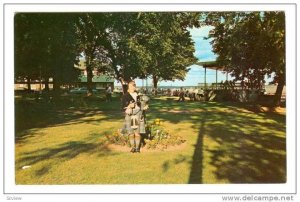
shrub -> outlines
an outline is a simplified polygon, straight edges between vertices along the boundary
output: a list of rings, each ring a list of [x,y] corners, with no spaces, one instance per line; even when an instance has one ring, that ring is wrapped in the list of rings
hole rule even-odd
[[[114,144],[123,146],[127,146],[130,147],[129,139],[128,136],[121,134],[117,131],[115,132],[114,132],[110,134],[107,134],[106,132],[105,137],[107,138],[108,142]]]
[[[174,146],[179,145],[187,141],[182,138],[182,137],[178,135],[172,134],[167,130],[165,128],[162,124],[161,120],[160,119],[156,119],[153,121],[148,123],[146,127],[146,134],[142,134],[143,139],[142,142],[141,146],[146,148],[149,149],[155,149],[164,150],[168,148],[170,146]],[[130,147],[129,139],[127,135],[122,134],[118,131],[116,131],[109,135],[107,134],[105,135],[107,139],[110,143],[124,146],[128,146]]]

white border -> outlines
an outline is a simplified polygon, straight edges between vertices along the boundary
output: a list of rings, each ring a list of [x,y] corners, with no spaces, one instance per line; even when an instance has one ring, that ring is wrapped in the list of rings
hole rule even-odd
[[[5,4],[5,26],[4,30],[5,36],[5,48],[4,52],[5,62],[4,66],[5,70],[5,118],[4,122],[5,126],[5,193],[225,193],[295,193],[295,141],[295,98],[294,90],[295,84],[295,30],[295,18],[296,14],[294,5],[225,5],[220,6],[212,5],[149,5],[145,6],[141,4],[135,5],[61,5],[15,5]],[[14,13],[19,12],[100,12],[135,11],[242,11],[271,11],[278,10],[285,11],[286,15],[286,24],[287,30],[286,34],[287,64],[287,131],[287,183],[283,184],[237,184],[211,185],[207,184],[195,185],[70,185],[66,185],[58,186],[54,185],[48,186],[15,185],[14,152],[14,91],[14,57],[14,46],[13,21]]]

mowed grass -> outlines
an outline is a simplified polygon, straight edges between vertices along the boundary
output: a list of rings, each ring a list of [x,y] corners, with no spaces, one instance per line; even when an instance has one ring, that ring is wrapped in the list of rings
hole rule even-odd
[[[129,148],[124,150],[117,150],[107,144],[105,134],[110,134],[123,126],[123,117],[120,111],[120,100],[116,98],[111,103],[95,98],[90,99],[77,97],[70,102],[56,102],[56,104],[42,103],[21,99],[16,99],[16,130],[15,161],[16,184],[157,184],[220,183],[284,183],[286,179],[286,136],[285,109],[282,113],[272,112],[262,112],[240,104],[208,102],[190,102],[178,103],[171,97],[152,98],[147,118],[149,120],[159,118],[163,121],[163,125],[172,133],[182,136],[186,141],[183,145],[164,151],[147,151],[143,148],[140,154],[129,154]],[[26,169],[22,169],[23,166],[31,166]]]

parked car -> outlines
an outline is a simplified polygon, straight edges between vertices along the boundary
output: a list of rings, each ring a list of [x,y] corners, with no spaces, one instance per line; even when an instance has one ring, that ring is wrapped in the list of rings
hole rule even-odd
[[[27,88],[21,87],[16,88],[14,89],[15,95],[25,94],[30,93],[34,93],[34,90],[28,90]]]
[[[69,92],[72,94],[82,94],[87,93],[87,87],[83,87],[79,88],[75,88],[70,90]],[[98,91],[96,89],[92,89],[93,93],[97,93]]]

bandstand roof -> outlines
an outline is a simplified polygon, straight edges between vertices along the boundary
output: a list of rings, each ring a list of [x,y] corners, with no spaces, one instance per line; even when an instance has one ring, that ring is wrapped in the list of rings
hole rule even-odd
[[[225,68],[223,66],[217,65],[219,64],[215,61],[208,61],[204,62],[200,62],[196,63],[196,65],[203,66],[204,68],[213,69],[211,70],[225,71]]]

